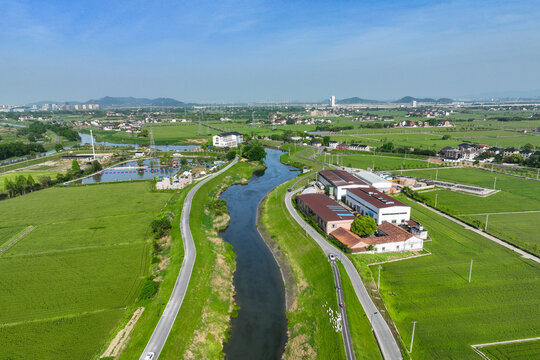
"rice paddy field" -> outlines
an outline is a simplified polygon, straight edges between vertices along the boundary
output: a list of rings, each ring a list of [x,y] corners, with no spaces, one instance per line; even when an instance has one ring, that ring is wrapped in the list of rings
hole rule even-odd
[[[412,206],[412,217],[422,223],[428,230],[433,241],[425,243],[425,247],[433,255],[397,262],[384,264],[381,273],[381,294],[389,312],[399,331],[403,345],[408,349],[411,341],[412,321],[417,321],[412,356],[416,359],[478,359],[478,355],[472,350],[471,345],[475,344],[534,337],[540,333],[540,297],[540,264],[522,258],[516,254],[460,226],[401,196],[400,200]],[[468,282],[471,259],[473,260],[472,282]],[[372,274],[376,275],[376,267],[371,267]]]
[[[481,347],[479,350],[491,360],[521,360],[536,359],[540,358],[540,340],[531,341],[496,345]]]
[[[440,180],[492,188],[495,183],[495,188],[501,191],[486,197],[482,197],[446,190],[427,191],[423,193],[430,205],[434,206],[436,195],[437,197],[437,208],[444,210],[465,221],[484,229],[486,221],[488,222],[487,232],[533,253],[540,255],[540,239],[536,234],[540,233],[540,182],[473,168],[441,168],[437,170],[416,170],[404,172],[404,174],[426,178],[436,178]]]
[[[418,168],[437,167],[441,165],[431,163],[426,160],[414,159],[407,159],[402,157],[382,156],[374,155],[367,153],[365,154],[354,154],[356,155],[339,154],[339,164],[344,166],[364,169],[371,168],[378,171],[382,170],[407,169]],[[328,154],[327,156],[317,156],[316,159],[320,161],[326,161],[337,165],[337,160],[334,154],[331,158]]]
[[[0,256],[0,326],[0,346],[3,359],[91,359],[99,354],[126,314],[125,309],[133,304],[139,293],[142,282],[149,269],[151,246],[149,226],[155,215],[165,204],[172,194],[151,192],[148,182],[135,182],[89,186],[55,187],[0,202],[2,225],[0,229],[0,244],[12,239],[30,225],[36,226]]]

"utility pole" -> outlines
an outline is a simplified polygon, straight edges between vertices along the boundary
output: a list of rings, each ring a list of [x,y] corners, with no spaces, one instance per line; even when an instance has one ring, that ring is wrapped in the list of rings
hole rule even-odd
[[[96,158],[95,153],[94,142],[93,133],[91,128],[90,130],[91,142],[92,146],[93,158],[94,161]]]
[[[378,273],[378,283],[377,288],[380,289],[380,276],[382,267],[380,264],[378,267],[379,272]]]
[[[471,259],[470,269],[469,278],[469,283],[471,282],[472,270],[473,263],[473,259]]]
[[[201,113],[199,113],[198,130],[198,135],[201,136],[202,134],[202,118]]]
[[[496,185],[496,175],[494,178],[494,183],[493,188],[495,191]]]
[[[436,192],[435,197],[435,206],[433,207],[437,208],[437,198],[438,194]]]
[[[489,214],[486,214],[486,219],[484,231],[486,232],[487,230],[488,224]]]
[[[418,321],[413,321],[412,324],[413,322],[413,327],[411,341],[410,349],[409,353],[412,353],[413,345],[414,336],[415,330],[415,326],[417,322]]]
[[[255,125],[254,116],[255,111],[252,111],[252,127],[256,126]]]
[[[438,169],[436,169],[436,179],[434,180],[438,180]]]

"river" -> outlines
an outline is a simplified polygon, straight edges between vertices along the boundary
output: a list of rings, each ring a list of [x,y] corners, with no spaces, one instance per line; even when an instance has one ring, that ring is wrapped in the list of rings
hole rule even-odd
[[[246,185],[232,185],[220,197],[226,200],[231,219],[229,227],[221,235],[223,239],[233,245],[237,258],[237,267],[234,275],[235,299],[240,308],[238,316],[231,321],[231,336],[224,349],[227,359],[280,359],[284,349],[287,334],[287,322],[285,312],[285,293],[283,280],[278,266],[273,256],[256,229],[256,219],[257,207],[262,198],[274,187],[296,176],[299,172],[279,162],[281,151],[266,149],[267,155],[265,161],[267,167],[263,174],[255,174]]]

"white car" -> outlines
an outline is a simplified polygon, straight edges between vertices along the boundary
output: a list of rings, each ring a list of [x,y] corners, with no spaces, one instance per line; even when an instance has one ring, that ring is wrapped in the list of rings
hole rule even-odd
[[[144,359],[145,360],[150,360],[154,359],[155,355],[155,353],[154,352],[150,352],[148,353],[147,353]]]
[[[331,253],[330,255],[329,253],[329,257],[330,261],[334,261],[336,260],[336,256],[335,255]]]

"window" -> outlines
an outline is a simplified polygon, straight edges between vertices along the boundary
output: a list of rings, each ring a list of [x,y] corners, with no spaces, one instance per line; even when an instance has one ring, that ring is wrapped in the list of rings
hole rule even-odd
[[[334,224],[332,224],[332,228],[335,228],[337,226]]]
[[[385,251],[385,247],[382,247],[382,251]]]
[[[397,244],[397,250],[401,249],[400,248],[399,244],[398,246]]]
[[[394,219],[393,221],[392,219],[392,224],[396,224],[397,221]]]

